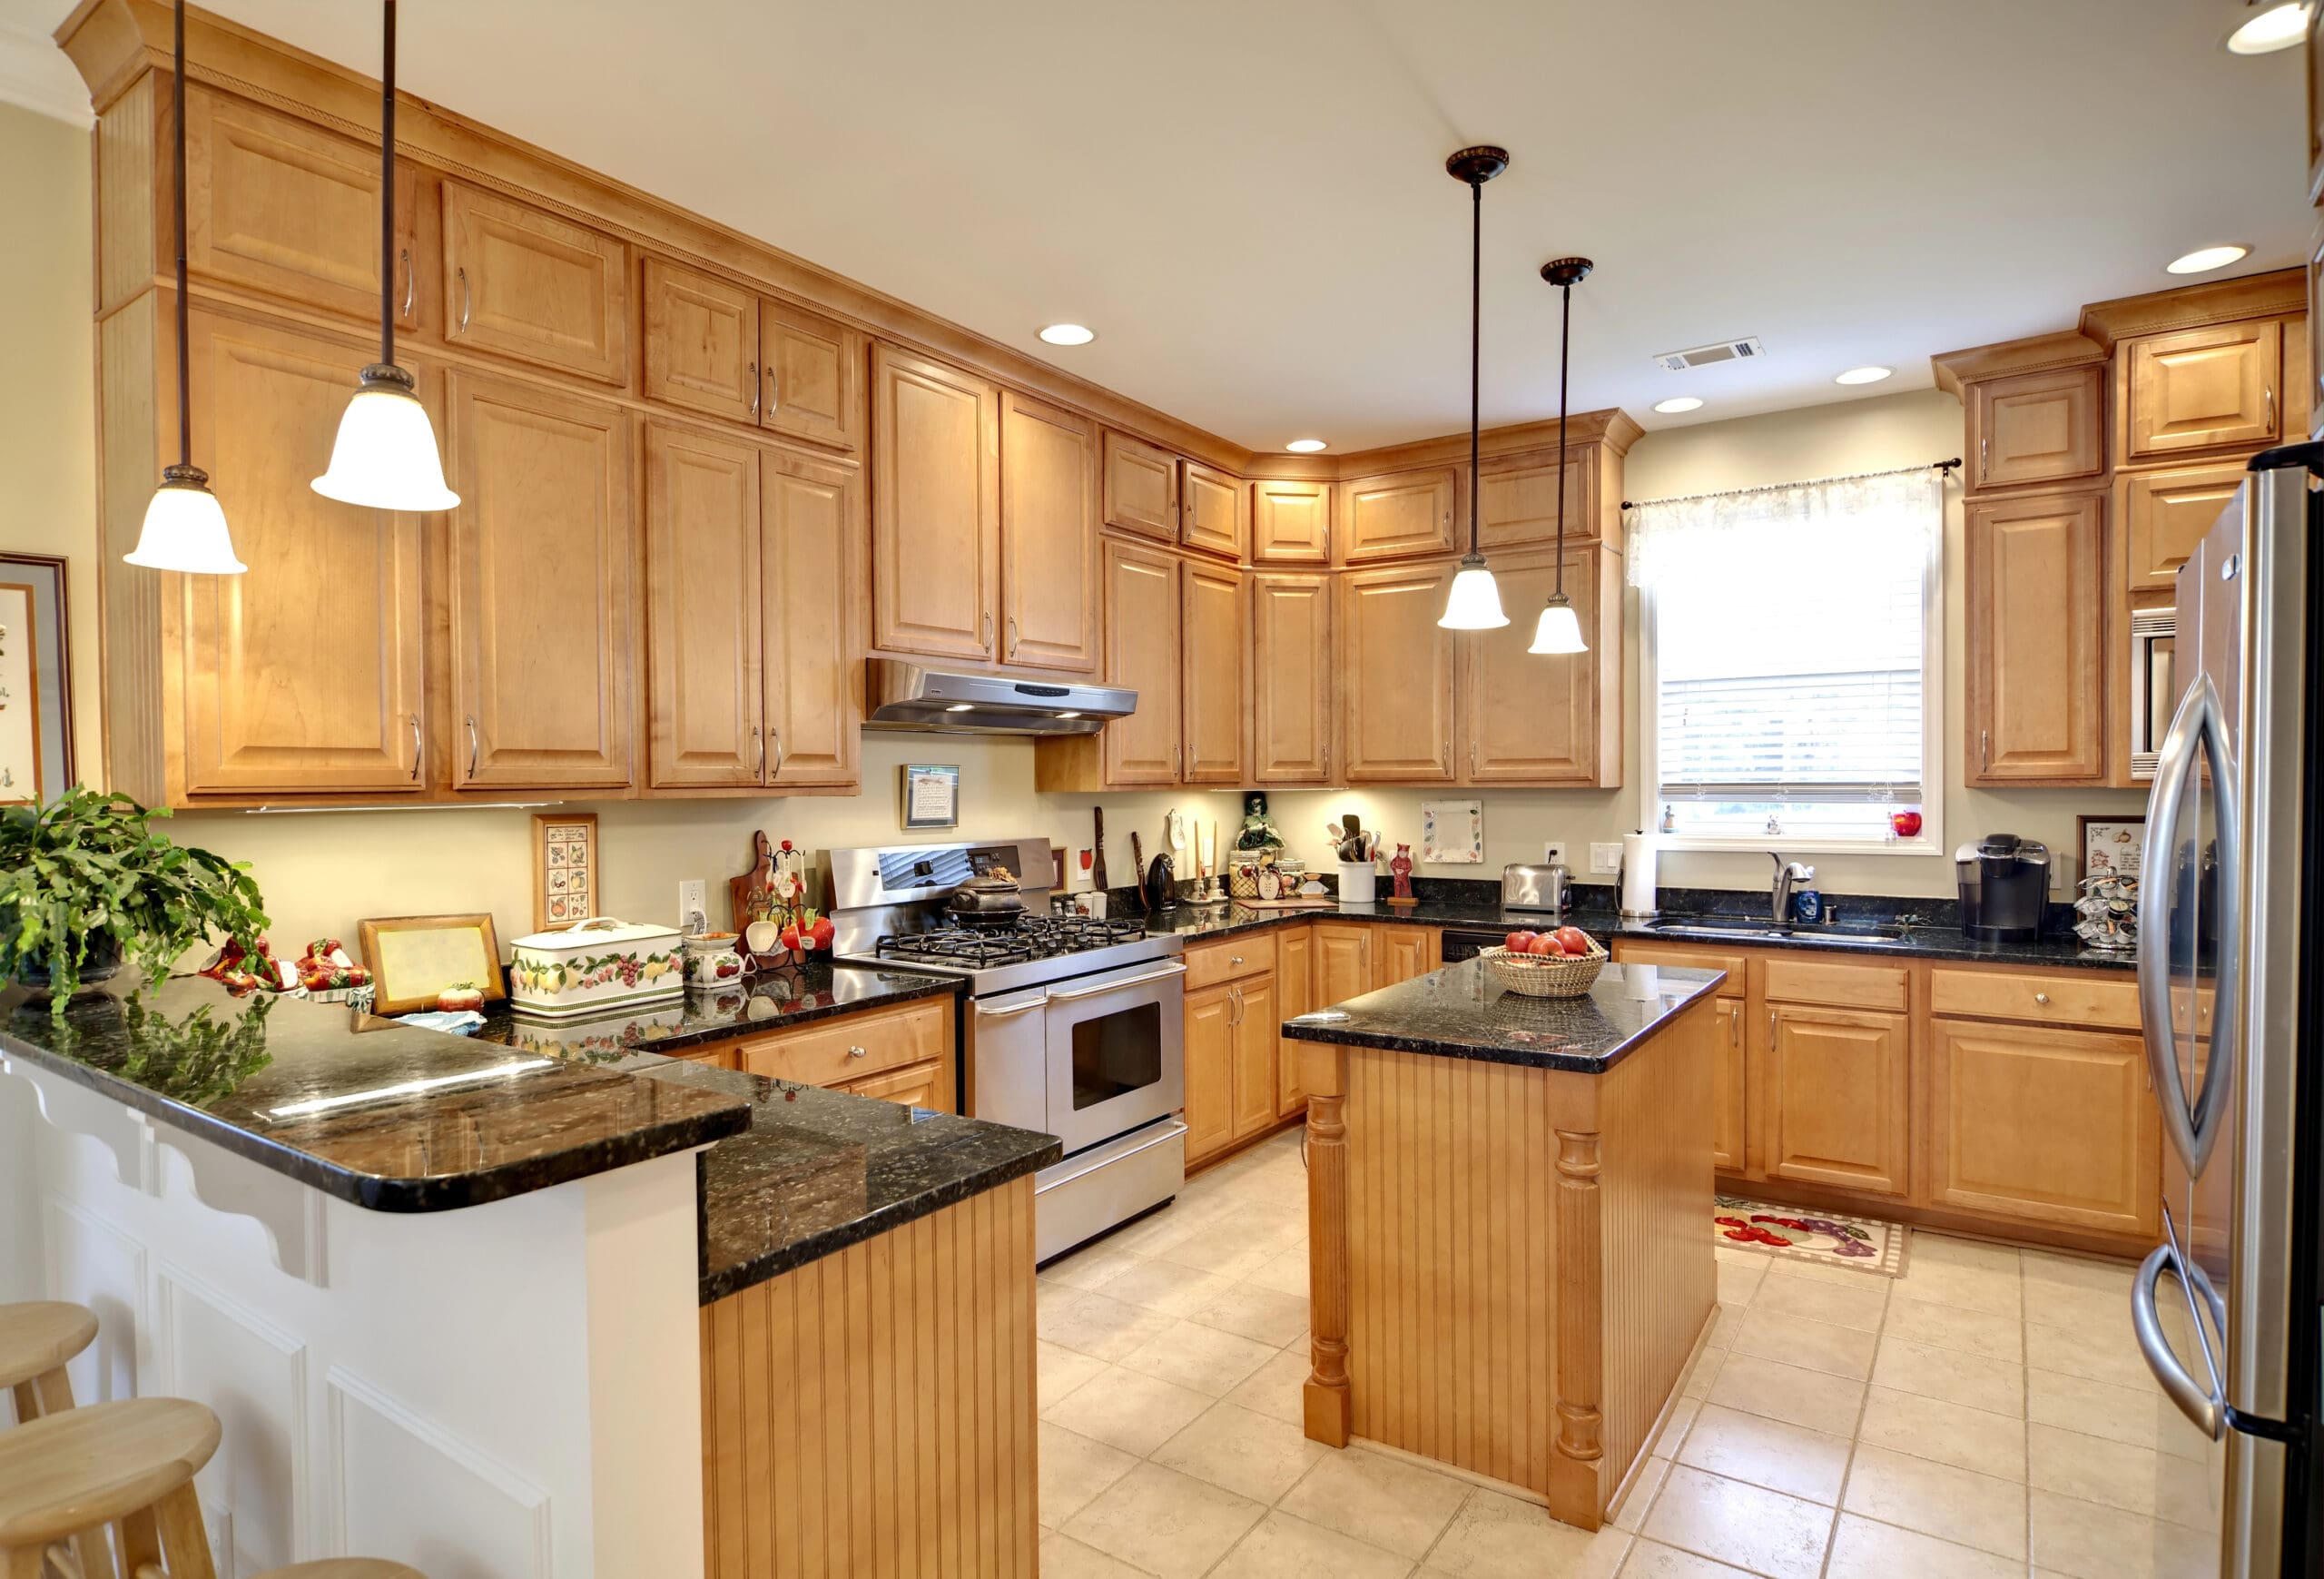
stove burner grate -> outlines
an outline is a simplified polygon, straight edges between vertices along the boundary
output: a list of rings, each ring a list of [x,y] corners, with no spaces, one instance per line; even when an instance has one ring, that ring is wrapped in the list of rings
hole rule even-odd
[[[1145,937],[1143,923],[1133,920],[1031,915],[1019,913],[973,923],[948,925],[921,933],[881,935],[873,952],[880,958],[987,968],[1019,963],[1093,950]]]

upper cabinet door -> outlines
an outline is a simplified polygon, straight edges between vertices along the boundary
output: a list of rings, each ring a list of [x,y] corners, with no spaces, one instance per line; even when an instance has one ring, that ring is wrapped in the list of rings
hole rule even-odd
[[[766,782],[780,785],[853,785],[859,782],[862,721],[860,645],[856,636],[860,578],[855,564],[861,532],[860,474],[853,468],[771,451],[763,453],[761,471],[767,730]]]
[[[237,99],[190,85],[188,95],[188,260],[191,271],[377,325],[379,311],[379,150]],[[416,321],[421,288],[411,238],[419,180],[413,165],[398,165],[395,306],[402,327]]]
[[[638,557],[631,495],[629,422],[618,407],[606,402],[463,372],[451,375],[448,433],[452,485],[461,499],[451,518],[449,586],[454,715],[450,721],[455,788],[619,788],[631,782],[634,650],[632,567]]]
[[[327,459],[350,390],[350,370],[367,358],[362,342],[251,325],[196,310],[191,314],[189,370],[194,453],[212,469],[246,574],[172,577],[166,596],[179,601],[185,789],[189,794],[333,791],[403,794],[421,791],[423,600],[420,518],[350,507],[315,494],[308,484]]]
[[[1454,703],[1453,633],[1438,626],[1455,567],[1441,560],[1431,564],[1354,572],[1341,577],[1340,646],[1341,718],[1347,781],[1448,781],[1453,776],[1452,740]]]
[[[1968,488],[1972,490],[2095,476],[2103,469],[2102,366],[2095,365],[2015,375],[1969,385],[1968,424],[1974,441]]]
[[[1603,639],[1599,623],[1602,549],[1590,546],[1566,549],[1563,585],[1592,650],[1580,654],[1546,656],[1529,653],[1539,611],[1556,586],[1556,552],[1539,550],[1496,559],[1493,567],[1510,624],[1500,628],[1469,633],[1462,638],[1462,703],[1465,758],[1456,765],[1471,783],[1596,785],[1610,768],[1620,783],[1620,722],[1601,715],[1601,707],[1619,707],[1620,642]],[[1611,699],[1602,697],[1600,664],[1613,664],[1618,680]]]
[[[1252,558],[1260,563],[1327,564],[1330,557],[1329,527],[1332,484],[1319,481],[1259,481],[1252,484]]]
[[[2127,586],[2132,592],[2174,592],[2178,570],[2225,508],[2235,500],[2246,472],[2240,461],[2151,471],[2119,473],[2113,495],[2126,548]]]
[[[1011,392],[1003,393],[1001,458],[1001,594],[1003,618],[1001,657],[1005,663],[1088,673],[1097,668],[1095,618],[1098,603],[1097,523],[1098,457],[1096,429],[1086,420]]]
[[[2102,496],[2095,494],[2037,495],[1971,505],[1966,512],[1967,597],[1966,783],[2100,782],[2104,771],[2104,676],[2102,670]]]
[[[2120,351],[2124,368],[2126,458],[2135,461],[2216,448],[2260,446],[2274,441],[2280,433],[2281,325],[2278,320],[2261,320],[2180,331],[2131,340]]]
[[[645,498],[649,782],[656,786],[749,785],[760,782],[762,741],[759,459],[755,445],[653,423],[646,428]]]
[[[1454,521],[1456,475],[1452,468],[1437,468],[1354,481],[1344,485],[1348,527],[1346,563],[1448,551],[1455,546]]]
[[[754,291],[657,258],[647,258],[641,268],[644,305],[644,393],[645,398],[739,421],[756,422],[760,395],[758,363],[759,302]]]
[[[626,249],[621,242],[531,207],[448,180],[443,183],[442,212],[447,340],[616,384],[625,383],[628,374]]]
[[[1556,542],[1561,503],[1560,468],[1554,449],[1546,453],[1498,458],[1482,464],[1479,480],[1479,544],[1488,553],[1509,548]],[[1594,482],[1599,471],[1593,449],[1571,449],[1563,470],[1562,501],[1568,544],[1592,542],[1596,536]]]
[[[1168,541],[1177,540],[1179,503],[1177,459],[1167,452],[1108,429],[1103,436],[1103,508],[1106,525]]]
[[[1245,518],[1244,491],[1239,479],[1187,459],[1183,466],[1182,497],[1184,510],[1183,542],[1187,547],[1239,561],[1247,556],[1249,534]]]
[[[999,579],[999,390],[980,379],[881,343],[872,347],[872,646],[881,650],[990,662],[998,651],[993,627]]]
[[[1185,783],[1240,785],[1244,780],[1246,754],[1244,669],[1246,615],[1243,577],[1237,569],[1208,563],[1188,562],[1182,567],[1183,609],[1180,637],[1184,679],[1184,765],[1181,776]]]
[[[1109,540],[1103,547],[1103,576],[1106,587],[1106,683],[1136,690],[1138,702],[1130,716],[1108,722],[1104,731],[1105,782],[1109,785],[1170,785],[1178,782],[1181,759],[1180,622],[1179,559],[1168,553]]]
[[[784,303],[766,300],[761,306],[761,364],[764,387],[759,419],[769,430],[853,453],[862,448],[863,423],[863,336],[829,319]]]
[[[1253,781],[1261,784],[1327,784],[1331,771],[1332,667],[1331,577],[1323,574],[1260,573],[1251,578],[1251,634],[1253,702]]]

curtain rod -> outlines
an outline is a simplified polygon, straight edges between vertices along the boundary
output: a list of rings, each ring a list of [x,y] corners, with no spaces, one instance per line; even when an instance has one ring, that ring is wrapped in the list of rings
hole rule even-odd
[[[1956,458],[1917,465],[1778,484],[1714,491],[1687,496],[1676,496],[1644,501],[1622,500],[1619,508],[1625,510],[1640,508],[1640,504],[1666,504],[1761,492],[1778,491],[1789,489],[1904,474],[1932,469],[1948,473],[1963,465],[1962,458]]]

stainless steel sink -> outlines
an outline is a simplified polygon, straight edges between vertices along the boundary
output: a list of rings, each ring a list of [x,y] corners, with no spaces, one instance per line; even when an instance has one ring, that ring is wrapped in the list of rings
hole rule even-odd
[[[1881,947],[1899,945],[1907,939],[1905,927],[1889,923],[1838,926],[1779,925],[1754,918],[1714,916],[1663,919],[1651,923],[1650,930],[1659,934],[1699,938],[1796,940],[1846,946]]]

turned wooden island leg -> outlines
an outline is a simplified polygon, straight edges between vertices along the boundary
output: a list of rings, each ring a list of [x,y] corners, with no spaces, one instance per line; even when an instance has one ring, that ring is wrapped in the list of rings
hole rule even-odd
[[[1603,1501],[1603,1261],[1600,1209],[1600,1134],[1557,1130],[1556,1169],[1558,1178],[1555,1327],[1555,1428],[1549,1496],[1551,1515],[1586,1529],[1600,1528]]]
[[[1306,1145],[1310,1223],[1311,1375],[1304,1387],[1304,1433],[1309,1439],[1344,1448],[1350,1438],[1351,1406],[1347,1365],[1348,1288],[1347,1199],[1348,1172],[1344,1109],[1348,1054],[1343,1046],[1313,1042],[1302,1044],[1302,1080],[1308,1095]]]

